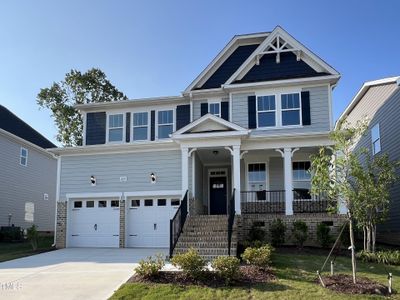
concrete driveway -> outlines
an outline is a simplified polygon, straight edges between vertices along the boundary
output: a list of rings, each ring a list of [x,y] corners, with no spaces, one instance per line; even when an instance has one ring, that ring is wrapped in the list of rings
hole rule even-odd
[[[100,248],[68,248],[54,251],[0,263],[0,299],[86,299],[108,299],[120,285],[128,280],[139,260],[148,256],[160,253],[167,255],[169,249],[120,249]]]

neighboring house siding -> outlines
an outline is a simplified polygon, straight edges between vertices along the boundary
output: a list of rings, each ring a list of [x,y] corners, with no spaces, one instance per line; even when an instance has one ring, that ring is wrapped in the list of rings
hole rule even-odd
[[[8,226],[8,215],[12,213],[11,223],[21,227],[26,228],[33,224],[37,225],[39,231],[53,231],[54,227],[57,168],[57,163],[56,159],[47,156],[32,147],[18,143],[2,135],[0,135],[0,218],[0,226]],[[33,222],[25,222],[25,203],[30,202],[34,203],[34,218]],[[28,161],[27,166],[20,165],[20,150],[21,146],[28,149]],[[44,193],[48,194],[48,200],[44,200]]]
[[[68,193],[90,193],[113,192],[131,192],[148,191],[171,190],[181,190],[181,151],[170,150],[168,151],[139,152],[137,153],[86,155],[78,156],[63,156],[61,166],[61,189],[60,196],[61,200],[65,200]],[[92,175],[96,177],[97,181],[97,186],[91,186],[90,179]],[[157,179],[155,184],[150,183],[150,174],[155,173]],[[127,176],[127,182],[120,182],[120,176]]]

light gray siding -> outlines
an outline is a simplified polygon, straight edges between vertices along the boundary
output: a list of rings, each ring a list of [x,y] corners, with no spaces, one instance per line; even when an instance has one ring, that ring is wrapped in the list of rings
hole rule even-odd
[[[248,96],[253,95],[255,94],[247,93],[245,94],[233,94],[232,97],[232,114],[231,118],[232,122],[236,124],[245,128],[248,128]]]
[[[61,187],[60,196],[61,200],[65,200],[68,193],[132,192],[145,191],[176,190],[181,190],[181,152],[176,150],[169,150],[167,151],[137,152],[137,153],[113,154],[86,155],[76,156],[63,156],[61,164]],[[157,179],[155,184],[150,183],[150,174],[155,173]],[[92,175],[96,177],[97,182],[96,186],[91,186],[90,179]],[[120,176],[127,176],[127,182],[120,182]]]
[[[0,134],[0,226],[8,226],[8,215],[11,214],[11,224],[25,228],[29,227],[33,224],[37,225],[39,231],[54,231],[55,217],[55,210],[57,163],[56,159],[44,154],[32,147],[19,143],[14,140]],[[34,206],[33,222],[25,221],[25,202],[32,202]],[[26,167],[19,164],[21,146],[28,149],[28,162]],[[48,200],[44,200],[44,193],[48,194]]]
[[[193,121],[201,117],[201,103],[205,101],[193,101]]]
[[[284,190],[284,178],[283,163],[283,159],[280,157],[270,157],[269,162],[269,167],[268,172],[269,170],[269,180],[270,190]]]

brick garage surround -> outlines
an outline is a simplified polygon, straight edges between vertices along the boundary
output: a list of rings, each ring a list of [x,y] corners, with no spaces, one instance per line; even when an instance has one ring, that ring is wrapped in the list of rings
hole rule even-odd
[[[56,219],[57,217],[56,228],[56,248],[60,249],[61,248],[65,248],[66,246],[66,240],[67,220],[67,202],[56,202],[57,208],[57,214]]]
[[[237,223],[238,235],[238,241],[241,242],[245,241],[254,222],[264,222],[264,226],[260,226],[260,228],[264,229],[266,233],[266,241],[271,241],[269,229],[273,220],[279,218],[286,224],[285,241],[285,245],[294,245],[292,237],[292,225],[294,221],[301,220],[307,224],[308,228],[308,238],[304,245],[309,246],[319,246],[316,235],[317,225],[322,222],[333,222],[330,233],[332,237],[336,237],[342,225],[346,219],[346,215],[331,215],[324,213],[317,213],[309,214],[304,213],[304,214],[285,215],[265,214],[244,214],[235,217]]]
[[[126,229],[125,225],[126,215],[126,209],[125,204],[126,206],[126,201],[124,200],[120,200],[120,205],[119,231],[119,248],[125,248],[125,235]]]

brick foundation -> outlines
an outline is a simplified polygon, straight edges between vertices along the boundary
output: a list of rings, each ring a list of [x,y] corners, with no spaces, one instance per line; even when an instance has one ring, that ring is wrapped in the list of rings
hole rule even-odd
[[[56,248],[60,249],[61,248],[65,248],[66,246],[66,239],[67,219],[67,202],[58,202],[56,203],[57,207],[57,214],[56,219],[57,217],[56,230]]]

